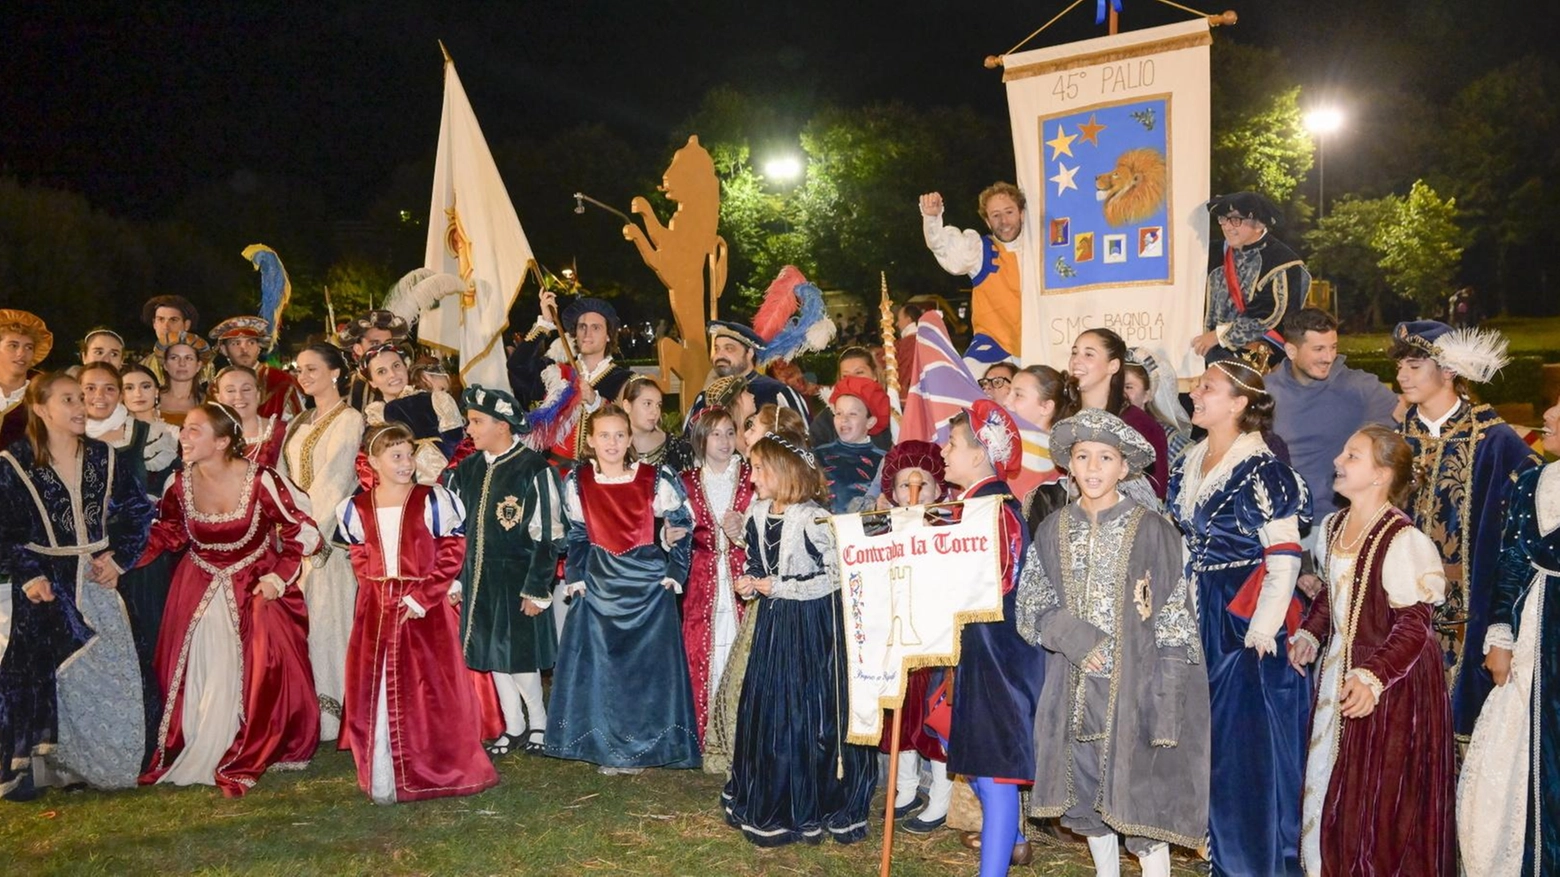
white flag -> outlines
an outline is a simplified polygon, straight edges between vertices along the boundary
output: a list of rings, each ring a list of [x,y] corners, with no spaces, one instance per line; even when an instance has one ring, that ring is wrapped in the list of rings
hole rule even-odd
[[[432,193],[424,266],[437,272],[455,274],[467,282],[466,294],[444,298],[440,305],[422,315],[417,336],[421,342],[458,355],[463,382],[508,390],[505,352],[502,343],[509,311],[533,254],[450,56],[446,53],[444,101]]]
[[[1074,337],[1087,328],[1111,328],[1131,347],[1145,346],[1166,357],[1181,375],[1201,373],[1203,362],[1190,351],[1190,340],[1202,331],[1207,273],[1210,133],[1208,22],[1202,19],[1009,55],[1004,61],[1019,184],[1027,196],[1022,267],[1024,362],[1064,366]]]
[[[876,745],[882,732],[882,710],[899,707],[903,699],[908,671],[918,667],[955,665],[958,659],[959,630],[967,623],[1002,620],[1000,497],[982,497],[966,501],[959,523],[927,525],[924,506],[891,509],[888,531],[867,536],[861,515],[836,515],[832,519],[836,537],[846,631],[848,715],[847,740],[864,745]]]

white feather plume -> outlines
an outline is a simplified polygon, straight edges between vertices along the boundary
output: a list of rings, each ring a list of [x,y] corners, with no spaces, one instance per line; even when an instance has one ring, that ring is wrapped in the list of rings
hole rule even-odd
[[[1462,328],[1449,331],[1434,342],[1440,354],[1435,358],[1439,365],[1475,383],[1486,383],[1511,361],[1507,353],[1508,341],[1500,332],[1486,329]]]
[[[409,324],[416,321],[422,313],[434,307],[442,297],[466,291],[466,284],[459,276],[446,273],[437,273],[427,268],[419,268],[405,274],[386,297],[383,307],[399,316]]]

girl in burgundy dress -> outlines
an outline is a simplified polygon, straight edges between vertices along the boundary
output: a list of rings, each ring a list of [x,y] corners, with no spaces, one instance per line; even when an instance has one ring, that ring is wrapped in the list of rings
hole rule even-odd
[[[416,484],[415,436],[403,424],[391,423],[369,429],[363,449],[375,474],[375,486],[344,501],[337,509],[338,531],[348,543],[358,583],[356,615],[347,654],[347,681],[340,748],[352,750],[360,787],[378,804],[476,793],[497,784],[497,774],[482,748],[478,706],[461,657],[458,612],[449,593],[465,559],[464,508],[455,496],[441,486]]]

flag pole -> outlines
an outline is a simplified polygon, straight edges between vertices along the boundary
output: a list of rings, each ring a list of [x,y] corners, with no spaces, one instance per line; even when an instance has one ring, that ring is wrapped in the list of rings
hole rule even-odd
[[[885,804],[884,840],[880,866],[880,877],[889,877],[894,835],[899,753],[901,744],[900,707],[895,707],[890,712],[891,727],[886,799]]]

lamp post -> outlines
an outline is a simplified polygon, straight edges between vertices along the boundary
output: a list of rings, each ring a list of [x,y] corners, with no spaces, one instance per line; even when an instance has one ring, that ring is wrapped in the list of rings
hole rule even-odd
[[[1328,136],[1341,128],[1344,120],[1343,114],[1339,109],[1331,107],[1316,108],[1304,115],[1303,123],[1307,130],[1316,135],[1318,152],[1319,187],[1318,194],[1318,221],[1325,217],[1325,144]]]

